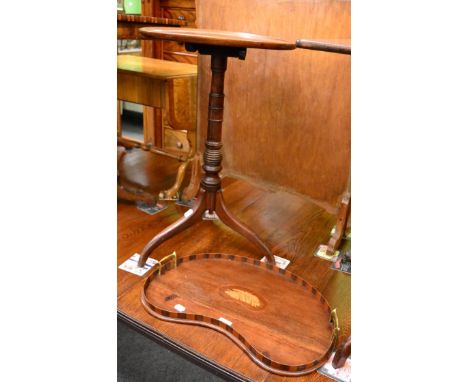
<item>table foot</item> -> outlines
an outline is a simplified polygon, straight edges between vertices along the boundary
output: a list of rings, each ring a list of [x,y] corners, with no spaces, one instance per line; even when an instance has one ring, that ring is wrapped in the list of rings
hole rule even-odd
[[[187,211],[184,215],[172,224],[167,227],[147,243],[142,252],[138,264],[139,268],[143,266],[151,253],[156,247],[176,234],[189,227],[195,223],[196,221],[201,219],[201,217],[205,210],[205,202],[206,194],[204,190],[200,190],[199,194],[192,209]]]

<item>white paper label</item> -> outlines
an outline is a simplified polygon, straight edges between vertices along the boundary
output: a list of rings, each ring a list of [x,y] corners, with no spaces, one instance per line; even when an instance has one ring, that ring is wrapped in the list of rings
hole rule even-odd
[[[282,269],[284,269],[289,265],[290,261],[290,260],[274,255],[276,266]],[[262,262],[266,262],[266,256],[261,259]]]
[[[119,266],[119,269],[132,273],[139,276],[142,276],[156,264],[158,263],[158,261],[154,259],[150,258],[147,259],[146,264],[142,267],[138,267],[137,264],[140,257],[140,254],[136,253],[133,255],[123,263]]]
[[[315,255],[316,256],[322,259],[334,262],[335,261],[336,261],[339,254],[339,251],[337,251],[333,254],[332,255],[328,255],[327,252],[328,246],[326,245],[320,245]]]
[[[179,312],[184,312],[186,309],[183,305],[179,304],[177,304],[173,307]]]
[[[232,326],[232,322],[222,317],[221,316],[218,320],[224,323],[229,326]]]
[[[330,357],[328,361],[322,367],[317,370],[320,374],[324,375],[336,381],[343,382],[351,382],[351,358],[347,359],[344,366],[340,368],[336,369],[332,366],[332,361],[336,352],[333,352]]]

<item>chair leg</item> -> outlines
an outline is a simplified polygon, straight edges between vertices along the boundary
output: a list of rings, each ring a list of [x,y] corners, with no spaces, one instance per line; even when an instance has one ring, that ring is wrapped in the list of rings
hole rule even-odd
[[[193,199],[197,194],[200,188],[201,170],[200,156],[197,152],[192,160],[192,166],[190,182],[188,186],[183,191],[181,199],[184,201],[188,201]]]
[[[218,192],[218,207],[216,210],[216,212],[221,221],[236,232],[250,240],[253,243],[265,254],[267,262],[270,264],[275,264],[275,260],[273,255],[271,251],[263,241],[252,230],[242,223],[230,212],[225,204],[223,197],[221,192]]]
[[[177,198],[177,194],[182,184],[185,175],[187,164],[188,166],[188,161],[186,161],[181,164],[178,169],[175,183],[172,187],[159,193],[159,199],[162,200],[174,200]]]

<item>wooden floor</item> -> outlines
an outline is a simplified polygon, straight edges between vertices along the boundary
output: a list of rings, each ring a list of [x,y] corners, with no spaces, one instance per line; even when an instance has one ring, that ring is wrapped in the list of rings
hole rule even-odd
[[[327,299],[332,308],[337,308],[341,329],[340,339],[350,335],[351,277],[330,269],[330,263],[313,256],[317,246],[328,241],[330,231],[335,223],[335,217],[306,199],[280,191],[276,192],[264,190],[239,180],[224,178],[223,185],[225,200],[231,211],[252,228],[272,249],[274,254],[291,260],[288,270],[295,273],[317,287]],[[196,326],[171,323],[154,318],[145,311],[140,302],[140,293],[145,279],[118,269],[118,314],[120,318],[154,339],[187,356],[197,363],[204,364],[235,380],[272,381],[330,381],[316,372],[303,377],[283,377],[271,374],[258,366],[225,336],[213,330]],[[246,240],[218,222],[203,221],[167,241],[154,251],[151,257],[159,259],[175,250],[179,256],[202,252],[221,252],[261,258],[259,251]],[[146,242],[165,227],[180,217],[188,209],[169,202],[169,208],[152,217],[136,209],[134,205],[127,203],[118,203],[118,250],[117,267],[133,254],[141,251]],[[163,166],[159,156],[137,150],[128,157],[124,167],[132,174],[132,181],[143,184],[150,190],[162,189],[172,182],[175,172],[171,170],[172,164]]]
[[[121,183],[125,186],[129,186],[130,190],[134,188],[141,189],[154,195],[158,195],[160,191],[170,188],[175,183],[177,170],[182,162],[169,156],[161,155],[139,149],[131,149],[126,152],[120,171]],[[191,171],[191,164],[189,163],[186,170],[186,175],[182,184],[182,189],[189,183]]]

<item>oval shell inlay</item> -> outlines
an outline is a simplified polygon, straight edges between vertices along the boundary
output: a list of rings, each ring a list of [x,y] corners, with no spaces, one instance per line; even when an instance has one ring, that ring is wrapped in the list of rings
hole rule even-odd
[[[263,305],[262,304],[260,300],[256,295],[251,292],[247,291],[247,290],[234,287],[224,289],[224,293],[230,297],[236,300],[249,305],[255,308],[259,308]]]

